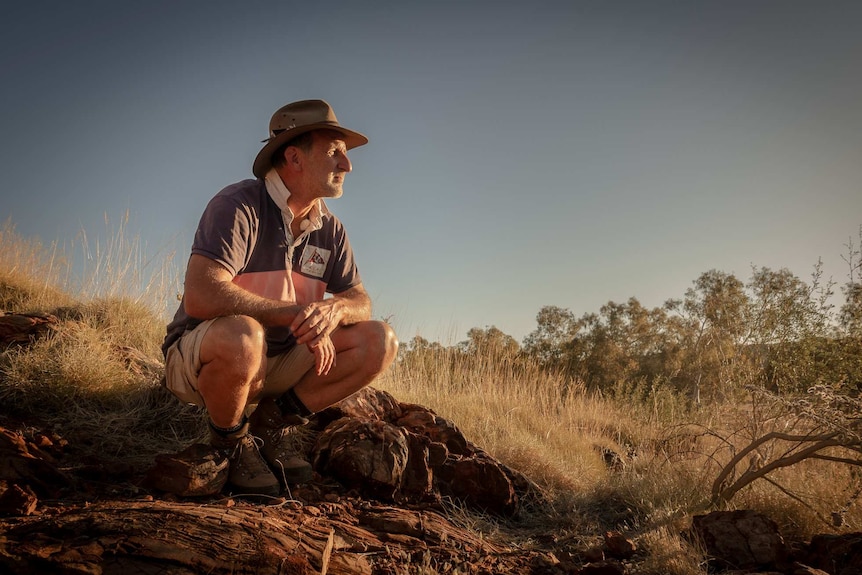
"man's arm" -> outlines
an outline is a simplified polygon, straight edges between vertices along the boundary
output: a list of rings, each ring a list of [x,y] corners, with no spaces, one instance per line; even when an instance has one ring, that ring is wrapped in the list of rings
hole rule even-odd
[[[238,286],[232,282],[233,277],[230,271],[217,262],[202,255],[193,254],[189,260],[185,278],[184,299],[185,311],[191,316],[203,320],[233,315],[245,315],[255,318],[264,325],[290,325],[296,318],[302,307],[291,303],[261,297]]]
[[[186,312],[193,317],[203,320],[232,315],[245,315],[255,318],[264,325],[289,325],[299,343],[314,345],[314,341],[322,335],[328,335],[338,327],[368,320],[371,315],[371,300],[361,283],[330,298],[302,306],[286,302],[261,297],[234,284],[232,273],[219,263],[204,256],[193,254],[189,260],[185,281],[184,301]]]
[[[298,342],[313,346],[318,338],[329,335],[338,327],[369,320],[371,316],[371,300],[361,283],[330,298],[303,306],[301,310],[296,316],[290,327]]]

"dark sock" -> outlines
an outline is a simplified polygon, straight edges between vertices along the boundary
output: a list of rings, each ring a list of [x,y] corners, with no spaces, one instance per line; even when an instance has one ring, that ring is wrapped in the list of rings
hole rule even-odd
[[[308,417],[314,415],[297,396],[293,388],[291,388],[276,399],[275,402],[283,415],[298,415],[304,417]]]
[[[235,426],[228,428],[223,428],[218,426],[214,424],[212,420],[208,418],[209,425],[212,430],[217,434],[223,437],[227,437],[231,435],[235,434],[240,431],[247,422],[247,417],[244,415],[240,423]]]

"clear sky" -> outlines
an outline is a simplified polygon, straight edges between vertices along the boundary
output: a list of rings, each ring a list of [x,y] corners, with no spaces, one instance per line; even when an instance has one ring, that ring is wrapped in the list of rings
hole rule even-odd
[[[225,185],[249,177],[273,110],[290,101],[319,97],[331,102],[342,124],[369,136],[371,143],[350,153],[355,170],[346,180],[344,197],[328,204],[347,227],[377,317],[389,317],[404,341],[417,334],[454,344],[472,327],[495,326],[519,340],[535,328],[535,315],[544,305],[558,305],[580,315],[635,296],[649,308],[682,294],[701,273],[715,268],[748,280],[752,265],[789,269],[806,280],[819,257],[834,280],[845,281],[844,243],[858,236],[862,213],[862,2],[769,0],[668,2],[332,1],[32,1],[7,3],[0,26],[0,175],[0,218],[11,218],[21,234],[64,243],[84,230],[93,237],[130,212],[129,228],[155,257],[175,251],[183,267],[197,220],[208,199]]]

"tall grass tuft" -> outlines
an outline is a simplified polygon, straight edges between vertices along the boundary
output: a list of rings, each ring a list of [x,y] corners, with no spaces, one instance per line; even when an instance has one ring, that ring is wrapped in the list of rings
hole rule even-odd
[[[108,248],[92,250],[86,263],[79,264],[56,244],[46,248],[37,241],[22,238],[8,222],[0,231],[0,310],[8,313],[49,312],[61,318],[60,327],[47,336],[27,346],[12,346],[0,351],[0,400],[4,416],[46,425],[70,440],[70,444],[134,464],[150,464],[155,454],[176,450],[199,437],[201,416],[196,409],[180,404],[159,384],[163,370],[160,346],[165,324],[164,310],[156,309],[163,298],[153,296],[168,283],[170,259],[166,259],[160,272],[153,275],[161,284],[141,280],[139,265],[145,261],[139,243],[124,239],[124,226],[108,242]]]
[[[23,238],[17,231],[11,220],[7,220],[0,227],[0,310],[23,313],[40,311],[70,304],[72,297],[63,291],[62,286],[69,277],[70,269],[69,262],[55,243],[46,247],[39,240]]]
[[[179,292],[179,274],[173,263],[174,253],[149,255],[138,236],[131,236],[129,229],[129,213],[126,212],[116,227],[105,216],[106,237],[91,239],[83,229],[79,236],[79,246],[83,260],[77,291],[87,297],[124,298],[148,305],[152,310],[161,315],[173,312],[172,306],[176,303],[175,297]]]

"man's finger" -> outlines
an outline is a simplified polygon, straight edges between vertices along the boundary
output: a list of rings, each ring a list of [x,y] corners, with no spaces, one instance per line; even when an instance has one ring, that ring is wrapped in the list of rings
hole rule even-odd
[[[292,331],[301,330],[302,325],[312,316],[314,312],[314,308],[311,306],[306,306],[298,313],[291,325]]]

